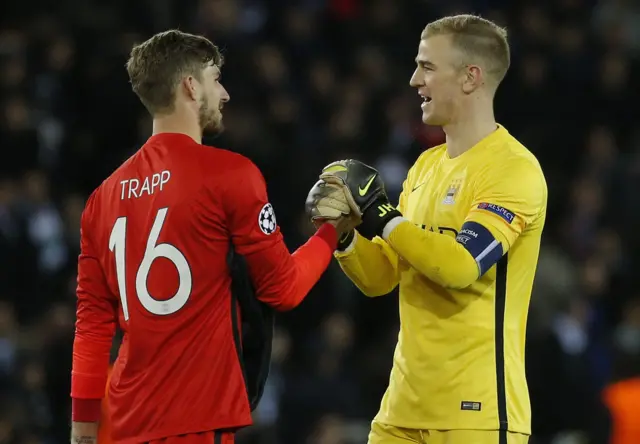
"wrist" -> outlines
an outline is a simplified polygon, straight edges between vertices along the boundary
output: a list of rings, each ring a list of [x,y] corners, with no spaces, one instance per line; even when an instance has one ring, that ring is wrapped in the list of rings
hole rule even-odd
[[[369,239],[378,236],[382,237],[385,226],[392,220],[403,215],[394,206],[390,204],[389,200],[385,198],[386,199],[380,199],[371,204],[364,212],[362,218],[363,221],[361,227],[358,228],[359,233]]]
[[[332,225],[328,223],[324,223],[316,232],[315,236],[319,237],[321,239],[326,242],[329,247],[331,251],[335,251],[338,245],[338,234],[336,228]]]
[[[396,216],[387,222],[384,226],[382,230],[382,234],[379,236],[381,237],[386,241],[388,241],[392,231],[401,223],[408,220],[401,216]]]
[[[92,399],[72,398],[72,421],[82,423],[91,423],[99,421],[101,416],[101,399]]]
[[[70,444],[97,444],[97,440],[99,428],[99,421],[87,422],[79,422],[74,420],[71,425],[71,437]]]
[[[343,233],[338,242],[337,250],[341,252],[343,252],[349,248],[353,242],[355,238],[355,229],[350,230],[350,231]]]

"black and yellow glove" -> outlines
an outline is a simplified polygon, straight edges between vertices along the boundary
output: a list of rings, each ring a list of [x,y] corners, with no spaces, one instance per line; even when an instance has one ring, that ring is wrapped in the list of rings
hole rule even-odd
[[[345,195],[352,210],[362,219],[362,224],[358,228],[358,233],[369,239],[378,236],[382,236],[382,232],[386,224],[392,219],[403,215],[390,203],[385,190],[384,183],[377,170],[357,160],[349,159],[332,163],[326,166],[320,175],[320,179],[329,184],[341,185],[345,190]]]

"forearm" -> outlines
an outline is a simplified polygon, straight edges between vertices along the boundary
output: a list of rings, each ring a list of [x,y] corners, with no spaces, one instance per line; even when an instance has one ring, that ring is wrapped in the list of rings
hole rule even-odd
[[[75,399],[86,399],[99,400],[103,398],[105,392],[113,334],[105,334],[103,338],[94,334],[86,334],[81,331],[76,331],[73,349],[72,374],[72,387],[71,396]]]
[[[407,221],[396,220],[391,222],[385,229],[384,236],[391,247],[416,270],[431,280],[445,287],[454,288],[464,288],[472,284],[479,276],[478,265],[470,253],[458,242],[453,238],[443,234],[424,230]]]
[[[398,284],[399,280],[397,258],[394,252],[387,246],[381,243],[371,241],[362,236],[356,234],[352,244],[342,252],[337,252],[335,256],[344,272],[365,296],[373,297],[385,295],[392,291]]]
[[[286,283],[282,289],[286,295],[285,299],[289,301],[289,307],[293,308],[299,305],[327,269],[337,245],[337,235],[335,227],[326,224],[319,229],[317,234],[313,236],[302,246],[291,255],[296,272],[287,287]]]
[[[106,310],[98,310],[99,306],[90,300],[83,291],[79,289],[76,329],[73,347],[71,385],[72,407],[72,420],[81,423],[88,423],[97,422],[100,416],[100,402],[104,395],[107,381],[111,347],[115,330],[115,320],[112,314]]]
[[[281,311],[293,309],[302,302],[311,289],[318,281],[328,266],[337,243],[337,234],[334,227],[326,224],[318,230],[319,231],[291,255],[284,244],[248,256],[247,261],[258,299]]]
[[[98,428],[98,422],[79,422],[73,421],[71,428],[71,438],[70,440],[71,444],[97,444]]]

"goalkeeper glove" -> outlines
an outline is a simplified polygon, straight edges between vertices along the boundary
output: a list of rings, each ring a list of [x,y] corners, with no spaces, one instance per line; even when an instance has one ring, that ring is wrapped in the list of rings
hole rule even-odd
[[[340,235],[352,231],[361,222],[360,217],[355,214],[349,204],[343,187],[335,184],[332,184],[319,180],[311,189],[306,200],[305,206],[307,214],[317,227],[327,221],[331,221]]]
[[[358,228],[358,232],[366,238],[371,239],[376,236],[381,236],[385,226],[391,220],[402,215],[390,202],[386,194],[383,182],[377,170],[357,160],[349,159],[328,164],[323,170],[319,178],[327,183],[342,186],[350,207],[362,219],[362,223]]]

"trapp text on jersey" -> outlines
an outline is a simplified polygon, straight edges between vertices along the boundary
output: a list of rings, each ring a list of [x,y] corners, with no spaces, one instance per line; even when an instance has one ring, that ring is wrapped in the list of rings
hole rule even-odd
[[[144,195],[151,195],[158,191],[162,191],[164,187],[169,181],[171,177],[170,171],[165,170],[159,173],[155,173],[142,179],[134,178],[121,181],[121,200],[141,197]]]

